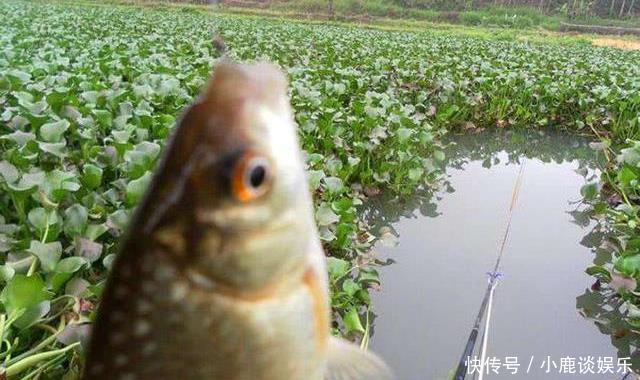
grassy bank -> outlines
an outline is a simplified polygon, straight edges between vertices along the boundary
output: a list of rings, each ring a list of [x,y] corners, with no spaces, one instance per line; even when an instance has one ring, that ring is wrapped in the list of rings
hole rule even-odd
[[[485,31],[466,34],[442,31],[402,32],[216,14],[194,8],[73,5],[0,1],[0,242],[3,320],[1,356],[8,367],[33,377],[44,372],[50,378],[75,377],[83,359],[77,350],[55,351],[74,343],[84,330],[81,324],[92,320],[103,282],[131,211],[138,202],[180,111],[195,98],[219,55],[211,44],[214,33],[224,36],[231,58],[246,61],[266,59],[280,64],[290,77],[292,96],[316,207],[316,218],[329,261],[335,332],[357,339],[368,331],[366,312],[371,308],[368,289],[379,282],[373,246],[378,240],[393,239],[386,229],[373,228],[361,215],[362,204],[375,193],[400,198],[420,190],[437,188],[445,158],[442,139],[447,132],[488,128],[560,128],[600,134],[613,155],[639,135],[640,53],[593,46],[585,43],[544,43],[492,37]],[[611,172],[601,183],[585,187],[583,196],[597,204],[599,188],[608,186],[628,202],[625,211],[637,219],[632,177],[621,161],[611,160]],[[619,215],[618,205],[596,208],[612,217]],[[53,352],[46,360],[33,361],[36,352]]]

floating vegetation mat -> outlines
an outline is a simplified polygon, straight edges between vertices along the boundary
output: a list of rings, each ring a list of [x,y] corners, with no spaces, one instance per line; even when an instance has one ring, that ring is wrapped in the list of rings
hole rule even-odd
[[[167,138],[183,108],[193,101],[219,56],[212,38],[221,35],[233,60],[272,60],[287,70],[291,83],[291,93],[316,203],[316,219],[328,255],[335,332],[357,339],[368,333],[369,287],[379,282],[372,245],[386,234],[370,227],[358,211],[366,197],[381,193],[398,198],[438,186],[445,157],[442,137],[449,130],[479,131],[485,128],[565,128],[598,135],[605,141],[594,146],[612,159],[602,181],[586,186],[582,193],[613,237],[611,259],[589,270],[604,283],[613,282],[616,296],[625,299],[624,319],[640,327],[639,299],[630,283],[640,276],[640,246],[638,236],[638,185],[640,145],[626,140],[637,138],[640,127],[640,53],[580,44],[536,44],[427,33],[391,32],[216,15],[191,8],[152,8],[1,1],[0,6],[0,273],[1,286],[0,355],[11,376],[20,373],[21,378],[75,379],[82,365],[82,351],[75,347],[86,334],[86,323],[92,320],[105,278],[129,216],[142,195]]]

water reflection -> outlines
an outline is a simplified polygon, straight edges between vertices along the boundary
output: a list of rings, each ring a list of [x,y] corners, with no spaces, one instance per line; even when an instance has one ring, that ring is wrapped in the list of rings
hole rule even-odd
[[[535,159],[545,163],[560,163],[576,161],[577,165],[576,171],[580,175],[590,180],[594,179],[592,169],[598,167],[597,157],[588,146],[589,138],[561,132],[492,130],[480,134],[468,133],[448,136],[445,162],[443,166],[448,169],[462,169],[465,164],[474,161],[479,161],[485,169],[500,164],[519,164],[522,158]],[[391,227],[402,218],[412,218],[420,215],[426,217],[435,217],[439,215],[437,205],[444,195],[455,191],[449,180],[445,178],[440,185],[439,192],[421,189],[412,198],[406,199],[389,198],[384,196],[372,198],[361,211],[364,215],[364,219],[369,225],[380,228]],[[587,215],[586,222],[590,223]]]
[[[496,130],[479,134],[473,134],[453,135],[449,137],[452,144],[447,154],[447,167],[461,169],[464,164],[471,161],[480,161],[483,167],[488,168],[501,163],[508,164],[519,163],[522,158],[536,159],[544,163],[554,163],[561,164],[567,162],[576,161],[579,169],[597,167],[597,157],[587,144],[591,141],[586,137],[582,137],[572,134],[555,131],[547,132],[539,130],[521,131],[511,131]]]
[[[517,133],[497,131],[490,134],[455,136],[447,155],[448,191],[419,194],[408,202],[385,199],[373,200],[365,211],[369,223],[380,227],[391,226],[393,233],[400,236],[399,245],[394,248],[379,247],[381,254],[399,262],[381,270],[383,290],[373,296],[378,317],[372,346],[392,364],[401,379],[434,379],[447,378],[460,355],[486,285],[484,274],[493,264],[497,251],[497,243],[504,227],[505,215],[521,159],[527,157],[527,163],[522,191],[514,219],[512,233],[503,264],[506,277],[497,290],[489,354],[503,360],[507,356],[517,356],[522,367],[527,367],[532,356],[534,366],[529,375],[520,373],[515,377],[544,378],[585,378],[578,374],[545,374],[540,367],[548,356],[559,363],[562,357],[616,356],[606,337],[575,311],[576,295],[585,293],[578,301],[578,308],[605,312],[609,299],[589,289],[592,279],[583,272],[593,257],[588,249],[590,221],[577,203],[581,186],[595,176],[596,156],[588,146],[588,140],[559,133]],[[605,375],[593,375],[586,378],[613,378]],[[503,372],[492,377],[514,377]]]

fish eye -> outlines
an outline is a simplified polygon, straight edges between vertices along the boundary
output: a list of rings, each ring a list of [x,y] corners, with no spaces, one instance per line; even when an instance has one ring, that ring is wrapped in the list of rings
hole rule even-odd
[[[232,182],[232,193],[235,198],[242,202],[247,202],[258,198],[266,193],[269,187],[270,173],[269,161],[265,158],[251,153],[247,153],[239,158],[234,167]]]
[[[258,163],[249,169],[248,174],[249,180],[248,182],[251,187],[255,189],[260,187],[264,182],[266,178],[266,166],[261,163]]]

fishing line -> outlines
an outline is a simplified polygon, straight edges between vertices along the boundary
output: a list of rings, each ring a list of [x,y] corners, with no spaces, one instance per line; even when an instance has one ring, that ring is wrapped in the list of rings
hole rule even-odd
[[[521,187],[525,163],[524,157],[521,162],[517,178],[515,183],[507,216],[507,221],[503,236],[501,240],[498,255],[492,272],[487,272],[488,280],[488,284],[479,310],[470,333],[462,355],[458,363],[457,369],[454,376],[454,380],[464,380],[467,373],[469,361],[474,350],[481,323],[488,306],[488,313],[485,325],[484,334],[482,341],[480,369],[479,380],[483,380],[484,367],[490,322],[491,311],[494,291],[502,275],[498,270],[502,259],[510,231],[513,217],[513,212],[515,208]]]

